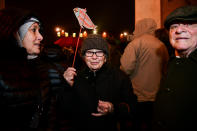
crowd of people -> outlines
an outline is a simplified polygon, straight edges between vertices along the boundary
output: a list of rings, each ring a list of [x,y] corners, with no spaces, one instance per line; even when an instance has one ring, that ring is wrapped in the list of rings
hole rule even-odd
[[[125,46],[124,50],[118,50],[116,43],[97,34],[90,34],[84,39],[80,48],[77,53],[77,61],[73,67],[70,59],[73,58],[73,53],[66,52],[57,45],[45,43],[44,27],[41,18],[35,14],[26,10],[15,8],[7,8],[0,10],[0,112],[0,130],[5,131],[100,131],[162,131],[185,130],[196,130],[195,119],[197,116],[195,102],[197,102],[196,95],[197,88],[195,83],[197,71],[195,67],[197,67],[197,6],[189,6],[178,7],[168,15],[164,22],[164,28],[158,29],[155,21],[151,18],[145,18],[136,22],[135,29],[133,33],[132,40]]]

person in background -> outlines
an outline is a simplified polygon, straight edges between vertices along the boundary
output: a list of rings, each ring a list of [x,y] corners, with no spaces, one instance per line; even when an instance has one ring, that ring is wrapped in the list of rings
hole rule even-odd
[[[109,51],[109,63],[114,66],[118,68],[120,67],[120,58],[122,54],[121,53],[118,47],[120,46],[116,43],[116,42],[114,38],[112,39],[106,39],[108,43]]]
[[[139,20],[136,24],[135,29],[133,35],[133,39],[127,46],[124,51],[123,55],[122,55],[120,60],[121,64],[120,68],[129,76],[133,86],[134,92],[137,96],[138,99],[136,111],[137,111],[134,122],[134,129],[137,131],[150,131],[151,129],[152,114],[153,108],[153,104],[155,100],[156,94],[159,88],[161,78],[164,72],[165,67],[167,64],[168,56],[168,52],[166,47],[160,40],[156,38],[154,34],[157,26],[155,21],[153,19],[149,18],[145,18],[141,20]]]
[[[184,6],[176,9],[169,14],[166,19],[164,23],[165,28],[169,30],[169,35],[170,43],[175,50],[174,56],[170,58],[167,70],[167,73],[163,80],[159,91],[157,95],[155,104],[154,108],[153,131],[166,131],[185,130],[183,131],[190,130],[197,130],[196,122],[195,120],[197,117],[197,105],[196,107],[197,99],[196,95],[197,93],[197,85],[196,81],[197,67],[197,12],[197,6]]]
[[[41,42],[43,39],[41,32],[41,28],[42,28],[40,20],[37,16],[30,12],[22,9],[12,8],[7,8],[0,10],[0,73],[0,124],[1,122],[0,130],[24,131],[39,130],[44,129],[44,125],[42,125],[41,117],[45,111],[45,100],[44,96],[47,96],[44,91],[40,87],[40,83],[39,76],[37,72],[37,64],[40,52],[41,46]]]
[[[109,51],[107,41],[99,35],[90,34],[82,43],[81,52],[82,57],[86,65],[85,65],[84,69],[79,71],[72,67],[68,67],[64,73],[64,77],[67,82],[67,86],[73,88],[73,96],[72,101],[73,107],[72,107],[73,121],[74,119],[73,125],[76,131],[86,130],[87,131],[118,131],[117,122],[119,120],[130,119],[130,113],[134,112],[135,109],[136,97],[133,93],[132,85],[129,79],[126,74],[119,69],[111,67],[108,63]],[[62,96],[65,96],[63,92]]]

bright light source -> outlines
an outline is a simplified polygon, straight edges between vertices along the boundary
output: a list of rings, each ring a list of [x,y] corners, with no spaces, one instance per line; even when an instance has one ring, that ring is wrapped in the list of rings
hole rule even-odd
[[[66,31],[62,30],[61,29],[61,34],[64,35],[65,33],[64,32]]]
[[[123,38],[124,34],[122,32],[120,35],[120,38]]]
[[[87,37],[87,32],[85,30],[83,33],[84,38],[85,37]]]
[[[97,30],[95,28],[93,31],[93,34],[97,34]]]
[[[127,36],[129,34],[126,32],[124,32],[124,36]]]
[[[68,35],[68,32],[65,32],[65,37],[68,37],[69,33]]]
[[[103,32],[102,35],[103,38],[106,38],[107,37],[107,33],[105,32]]]
[[[58,27],[56,27],[55,31],[56,29],[56,32],[59,32],[61,29]]]
[[[73,37],[76,37],[76,33],[73,33]]]
[[[57,36],[60,37],[61,35],[61,33],[59,32],[57,32]]]
[[[83,33],[79,33],[81,34],[78,36],[83,37]]]

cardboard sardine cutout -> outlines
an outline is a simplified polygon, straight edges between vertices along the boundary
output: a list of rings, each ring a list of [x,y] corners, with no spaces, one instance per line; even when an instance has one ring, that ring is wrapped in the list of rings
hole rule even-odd
[[[94,29],[98,26],[94,25],[94,24],[89,17],[86,12],[86,9],[76,8],[73,9],[75,15],[77,18],[81,28],[85,28],[84,27],[88,29]]]

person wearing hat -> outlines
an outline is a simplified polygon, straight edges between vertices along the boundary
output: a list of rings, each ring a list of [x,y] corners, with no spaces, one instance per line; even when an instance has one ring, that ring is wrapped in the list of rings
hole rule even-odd
[[[108,44],[106,40],[101,37],[101,35],[95,35],[91,34],[82,42],[81,52],[82,58],[85,62],[85,66],[83,70],[78,71],[72,67],[67,68],[64,74],[64,77],[67,82],[69,86],[73,88],[73,108],[72,112],[74,120],[74,128],[78,131],[83,129],[87,131],[118,131],[117,124],[118,119],[130,118],[130,113],[134,112],[136,100],[136,96],[133,93],[132,85],[127,75],[123,73],[120,69],[110,66],[107,61],[108,61],[109,53]]]
[[[0,10],[0,73],[0,124],[1,122],[0,130],[2,131],[6,130],[19,131],[29,131],[33,129],[37,130],[40,129],[40,125],[41,119],[38,118],[44,113],[47,114],[46,109],[42,106],[46,99],[44,96],[48,96],[43,91],[40,87],[40,82],[38,73],[36,68],[38,55],[40,54],[41,44],[43,37],[41,33],[41,24],[40,19],[31,12],[23,9],[15,8],[7,8]],[[44,122],[47,123],[48,120]],[[43,128],[43,124],[41,127]]]
[[[169,37],[170,43],[175,50],[174,55],[169,61],[168,66],[167,73],[164,77],[159,91],[157,95],[154,111],[153,127],[154,131],[160,131],[193,130],[197,130],[196,122],[195,120],[197,117],[197,105],[196,107],[197,99],[197,84],[196,80],[197,68],[197,24],[197,6],[185,6],[176,9],[168,15],[166,19],[164,24],[165,28],[169,30]]]
[[[151,129],[152,116],[153,106],[155,99],[157,91],[158,91],[162,75],[165,71],[167,65],[168,57],[168,52],[166,47],[164,43],[158,39],[155,35],[155,30],[156,32],[157,25],[154,19],[150,18],[144,18],[136,22],[134,33],[133,31],[133,39],[126,47],[121,57],[120,61],[121,65],[120,68],[129,76],[131,81],[133,85],[134,92],[137,96],[138,100],[137,101],[136,111],[136,115],[134,119],[134,126],[133,131],[150,131]]]

